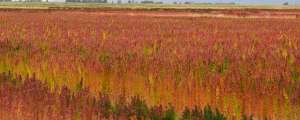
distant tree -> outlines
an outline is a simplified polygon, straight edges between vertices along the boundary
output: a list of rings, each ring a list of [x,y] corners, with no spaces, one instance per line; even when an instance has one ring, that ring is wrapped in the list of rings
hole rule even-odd
[[[150,0],[149,0],[145,0],[140,2],[143,4],[153,4],[155,2]]]
[[[163,2],[159,1],[160,2],[155,2],[155,4],[163,4]]]
[[[77,2],[90,3],[107,3],[107,0],[66,0],[66,2]],[[113,1],[112,0],[112,2],[113,2]]]
[[[118,4],[122,4],[122,1],[120,0],[117,1]]]
[[[219,2],[214,4],[218,5],[235,5],[237,3],[233,2]]]
[[[183,3],[185,4],[190,4],[192,3],[187,1],[185,2]]]
[[[286,6],[290,4],[288,2],[284,2],[284,3],[282,4]]]
[[[0,0],[0,2],[11,2],[13,0]]]
[[[25,2],[42,2],[42,0],[25,0]]]

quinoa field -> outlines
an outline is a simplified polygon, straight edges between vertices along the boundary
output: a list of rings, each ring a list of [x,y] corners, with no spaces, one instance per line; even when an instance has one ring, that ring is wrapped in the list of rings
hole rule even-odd
[[[226,120],[300,120],[300,10],[242,10],[238,9],[232,10],[174,11],[112,10],[63,10],[0,9],[0,120]]]

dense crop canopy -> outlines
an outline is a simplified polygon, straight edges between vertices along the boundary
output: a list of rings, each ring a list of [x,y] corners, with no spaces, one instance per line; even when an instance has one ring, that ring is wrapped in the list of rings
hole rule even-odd
[[[288,119],[299,118],[300,70],[300,23],[299,19],[227,18],[185,17],[173,17],[133,16],[118,14],[106,14],[99,12],[84,12],[58,11],[45,13],[41,12],[2,12],[0,14],[0,72],[2,73],[10,71],[15,74],[24,77],[35,78],[43,81],[54,92],[66,86],[74,92],[86,89],[94,96],[99,96],[99,92],[111,95],[113,100],[122,94],[129,97],[137,95],[142,96],[149,105],[156,105],[161,104],[165,106],[172,102],[176,110],[182,110],[186,107],[191,108],[195,106],[205,107],[208,103],[213,107],[219,108],[221,112],[232,118],[241,118],[243,114],[255,116],[259,118],[267,117],[273,119],[277,118]]]

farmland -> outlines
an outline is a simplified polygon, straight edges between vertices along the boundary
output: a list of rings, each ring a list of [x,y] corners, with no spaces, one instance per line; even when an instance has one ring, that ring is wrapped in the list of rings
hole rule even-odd
[[[297,120],[300,116],[300,27],[299,10],[295,9],[271,10],[264,10],[256,9],[252,10],[233,9],[202,11],[150,11],[121,9],[111,10],[107,8],[90,10],[81,9],[67,10],[55,9],[51,10],[47,9],[0,9],[0,119],[105,119],[163,119],[167,120],[180,119],[206,120],[215,117],[221,120],[224,116],[228,119],[241,119],[251,117],[258,119],[276,119]]]

